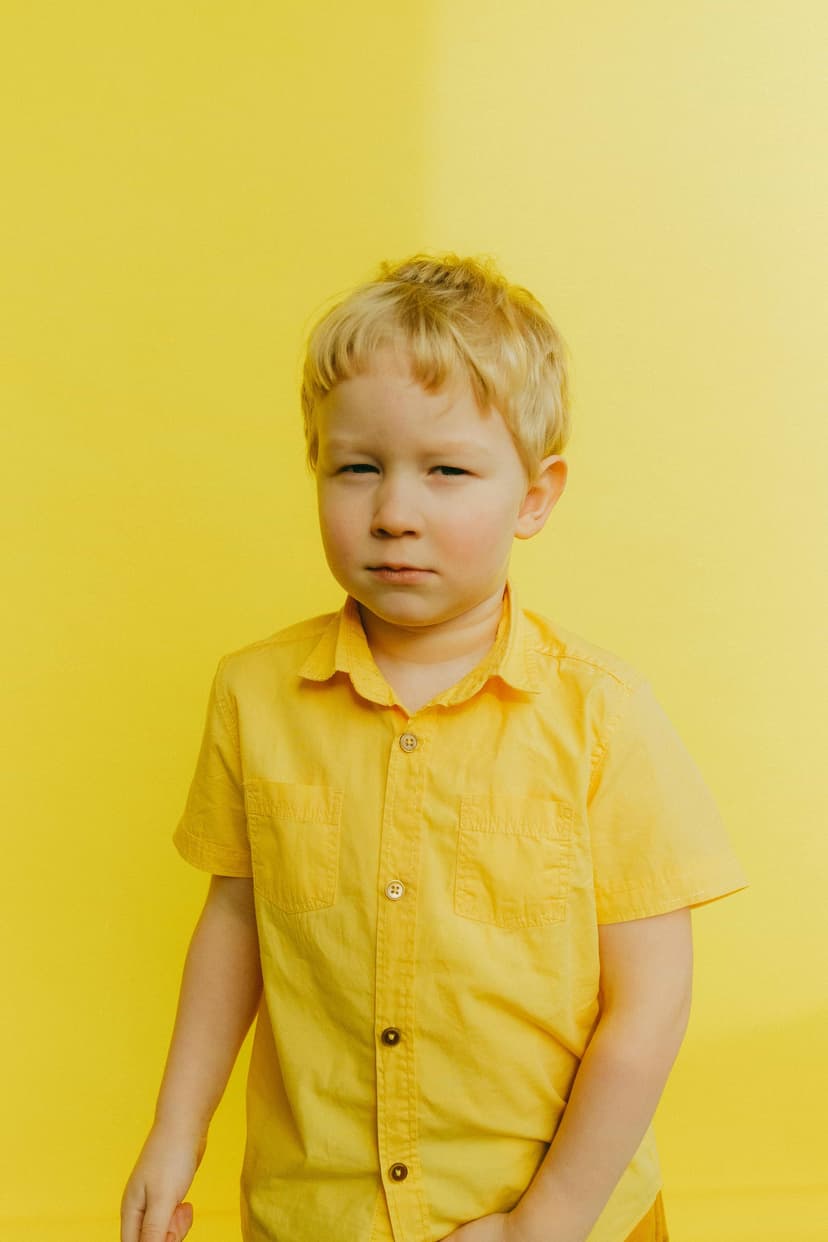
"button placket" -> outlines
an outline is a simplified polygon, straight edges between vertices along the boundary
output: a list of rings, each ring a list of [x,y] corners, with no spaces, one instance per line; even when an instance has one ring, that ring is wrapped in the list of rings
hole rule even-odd
[[[377,1135],[380,1160],[389,1192],[386,1200],[395,1236],[412,1238],[420,1236],[428,1216],[419,1175],[413,1018],[416,948],[416,922],[422,824],[422,804],[428,746],[423,735],[407,731],[397,735],[388,752],[387,771],[380,849],[381,898],[377,910],[376,1008]]]

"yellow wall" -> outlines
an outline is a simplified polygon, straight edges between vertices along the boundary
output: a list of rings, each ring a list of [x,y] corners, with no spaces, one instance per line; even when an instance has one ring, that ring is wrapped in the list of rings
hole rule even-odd
[[[377,261],[421,248],[490,253],[549,305],[574,353],[575,422],[568,489],[541,538],[516,547],[514,569],[531,604],[646,670],[714,790],[753,888],[696,914],[697,973],[695,1017],[657,1119],[668,1193],[689,1240],[815,1238],[825,1203],[822,1116],[813,1099],[826,1039],[824,867],[823,712],[826,684],[824,324],[817,292],[825,284],[824,5],[636,0],[630,5],[471,2],[268,5],[52,4],[7,3],[0,83],[6,171],[0,237],[3,434],[5,840],[2,897],[7,953],[0,1195],[0,1238],[111,1239],[122,1186],[149,1123],[171,1025],[182,959],[207,881],[180,862],[169,841],[190,777],[217,655],[341,600],[324,567],[302,448],[296,389],[303,332],[325,300],[371,273]],[[195,1192],[202,1241],[232,1238],[242,1127],[243,1062],[216,1118]],[[797,1209],[798,1229],[787,1236],[778,1214]]]
[[[12,934],[11,1011],[1,1025],[4,1088],[0,1119],[0,1238],[3,1216],[112,1214],[149,1122],[171,1028],[183,956],[207,880],[180,861],[169,839],[189,782],[217,654],[340,601],[321,558],[311,483],[304,470],[297,384],[303,332],[323,300],[418,240],[423,208],[422,65],[415,5],[304,3],[298,5],[27,3],[4,7],[3,93],[2,296],[4,515],[13,539],[2,579],[6,604],[3,667],[6,851],[0,919]],[[203,1209],[235,1206],[243,1075],[237,1075],[199,1174],[197,1201]]]

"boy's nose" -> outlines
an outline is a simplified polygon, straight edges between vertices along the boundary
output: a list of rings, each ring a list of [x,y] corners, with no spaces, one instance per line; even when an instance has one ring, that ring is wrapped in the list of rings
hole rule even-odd
[[[415,499],[410,489],[400,482],[385,478],[376,492],[375,506],[372,523],[372,534],[398,536],[404,534],[417,533],[420,523]]]

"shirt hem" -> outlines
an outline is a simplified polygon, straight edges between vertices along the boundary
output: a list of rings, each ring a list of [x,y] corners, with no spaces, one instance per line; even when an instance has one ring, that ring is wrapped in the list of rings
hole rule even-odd
[[[178,825],[173,836],[173,844],[184,859],[196,868],[216,874],[249,879],[253,874],[249,858],[239,852],[212,843],[206,842],[190,833],[183,825]]]

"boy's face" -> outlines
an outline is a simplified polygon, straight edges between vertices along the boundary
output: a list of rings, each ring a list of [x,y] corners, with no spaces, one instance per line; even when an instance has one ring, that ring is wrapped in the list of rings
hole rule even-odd
[[[321,535],[329,568],[340,585],[364,607],[387,624],[408,628],[441,625],[463,615],[504,589],[513,537],[527,538],[540,529],[565,480],[566,467],[561,458],[545,458],[552,466],[554,498],[544,506],[530,482],[502,416],[493,410],[481,415],[466,377],[436,394],[427,393],[410,375],[405,354],[387,348],[377,352],[369,371],[339,383],[316,408],[318,433],[317,493]]]

